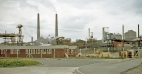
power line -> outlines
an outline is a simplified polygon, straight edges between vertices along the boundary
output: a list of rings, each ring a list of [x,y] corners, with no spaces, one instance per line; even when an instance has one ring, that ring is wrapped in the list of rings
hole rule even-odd
[[[140,10],[142,6],[142,3],[139,9],[134,17],[130,22],[128,25],[131,24],[132,20],[133,21]]]

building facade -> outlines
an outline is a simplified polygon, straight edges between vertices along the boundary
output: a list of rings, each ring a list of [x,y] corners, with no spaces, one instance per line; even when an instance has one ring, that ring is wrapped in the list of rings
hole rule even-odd
[[[78,50],[77,46],[69,47],[71,46],[60,45],[56,45],[58,46],[1,46],[0,49],[0,57],[26,57],[41,58],[65,58],[66,56],[65,54],[72,56],[76,56],[78,54],[77,50]]]
[[[127,30],[129,31],[125,32],[125,40],[132,40],[136,38],[136,32],[132,30]]]
[[[117,34],[115,33],[113,34],[115,39],[122,39],[122,35],[118,33]]]

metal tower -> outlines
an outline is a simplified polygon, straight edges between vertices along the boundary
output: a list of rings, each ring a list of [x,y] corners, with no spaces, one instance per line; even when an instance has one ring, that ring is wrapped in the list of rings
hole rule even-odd
[[[19,38],[18,41],[18,46],[22,46],[23,45],[23,41],[22,28],[23,26],[20,24],[16,27],[19,28],[19,32],[18,37]]]

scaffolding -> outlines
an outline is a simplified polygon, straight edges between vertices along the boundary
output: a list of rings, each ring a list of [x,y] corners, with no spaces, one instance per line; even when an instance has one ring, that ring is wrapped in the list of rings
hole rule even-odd
[[[22,29],[23,25],[19,24],[17,27],[19,30],[17,44],[18,42],[18,46],[23,46],[23,38],[24,36],[22,34]]]
[[[23,26],[21,24],[16,27],[19,28],[19,33],[18,34],[12,33],[7,33],[5,30],[5,33],[0,33],[0,38],[3,38],[4,40],[4,42],[0,44],[4,44],[5,46],[9,45],[7,46],[14,46],[18,45],[22,46],[23,44],[23,38],[24,36],[22,34],[22,29],[21,29]]]
[[[8,45],[12,45],[10,46],[16,45],[16,38],[18,35],[19,34],[11,33],[6,33],[6,30],[5,33],[0,33],[0,38],[1,36],[4,40],[5,41],[1,44]]]

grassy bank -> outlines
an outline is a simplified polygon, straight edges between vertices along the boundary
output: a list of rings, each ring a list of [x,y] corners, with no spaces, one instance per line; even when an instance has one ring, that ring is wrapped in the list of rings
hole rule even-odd
[[[10,58],[1,58],[0,61],[0,67],[17,67],[26,66],[37,65],[42,64],[40,62],[30,59],[24,59]]]

